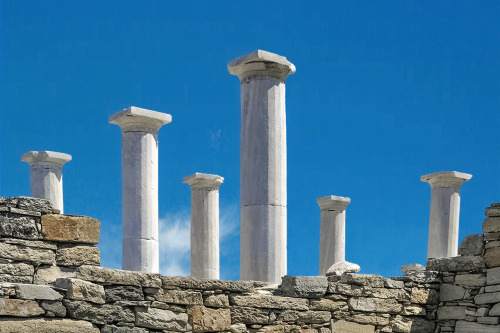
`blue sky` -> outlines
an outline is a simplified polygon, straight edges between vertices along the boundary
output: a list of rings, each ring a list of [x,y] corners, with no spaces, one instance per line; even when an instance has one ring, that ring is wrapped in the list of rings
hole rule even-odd
[[[102,222],[100,247],[103,267],[121,267],[121,133],[117,126],[108,124],[108,116],[131,105],[171,114],[174,120],[159,132],[159,198],[162,274],[189,274],[189,229],[190,189],[180,179],[195,172],[216,173],[226,178],[220,189],[221,232],[221,278],[237,279],[239,275],[239,168],[240,90],[238,79],[227,72],[227,62],[261,48],[281,55],[293,62],[298,71],[287,79],[288,201],[288,273],[294,275],[318,275],[320,213],[315,199],[329,194],[350,197],[346,220],[346,260],[360,264],[363,272],[397,277],[403,264],[426,262],[430,185],[420,182],[420,176],[431,172],[455,170],[474,175],[462,188],[460,240],[468,234],[480,233],[485,207],[500,200],[500,115],[500,4],[496,1],[400,1],[254,2],[248,4],[226,1],[5,1],[0,2],[0,196],[30,195],[28,165],[19,159],[28,150],[50,150],[72,154],[73,160],[63,167],[65,212],[96,217]]]

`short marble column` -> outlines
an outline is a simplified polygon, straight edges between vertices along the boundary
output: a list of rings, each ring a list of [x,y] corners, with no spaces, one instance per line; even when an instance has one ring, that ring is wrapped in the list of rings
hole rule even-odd
[[[191,276],[202,278],[219,279],[219,188],[224,179],[217,175],[196,173],[188,177],[182,179],[183,183],[189,184],[191,188]]]
[[[172,119],[171,115],[134,107],[130,107],[109,117],[109,122],[120,126],[122,131],[122,226],[123,230],[122,269],[129,270],[159,273],[158,222],[158,130],[164,125],[170,123]]]
[[[460,205],[460,189],[463,183],[471,179],[472,175],[454,171],[449,172],[439,172],[422,176],[421,181],[429,183],[431,187],[431,200],[429,226],[428,251],[427,258],[452,257],[457,256],[458,246],[459,219]]]
[[[321,225],[320,230],[319,275],[325,275],[329,267],[336,263],[345,261],[345,222],[346,208],[352,199],[346,197],[330,196],[318,198],[317,201],[321,211]]]
[[[286,275],[287,269],[286,229],[287,225],[287,175],[286,162],[287,158],[286,137],[285,84],[286,77],[295,72],[295,66],[284,57],[264,51],[259,50],[228,63],[229,73],[239,76],[241,87],[241,140],[240,163],[240,220],[241,238],[240,261],[240,278],[246,280],[256,280],[274,282],[280,282],[282,276]]]
[[[50,200],[55,208],[59,210],[62,215],[63,211],[63,189],[62,168],[64,164],[72,159],[73,156],[63,153],[48,151],[30,151],[22,155],[21,160],[30,164],[31,196]]]

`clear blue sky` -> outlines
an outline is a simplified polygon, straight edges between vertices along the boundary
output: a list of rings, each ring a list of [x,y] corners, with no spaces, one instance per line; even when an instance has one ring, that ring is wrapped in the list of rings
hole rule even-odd
[[[19,159],[28,150],[50,150],[72,154],[73,160],[64,167],[65,212],[91,216],[101,220],[102,266],[121,267],[121,135],[119,127],[108,123],[108,116],[131,105],[171,114],[174,120],[159,132],[159,205],[161,228],[162,273],[183,274],[189,273],[189,229],[190,189],[180,179],[195,172],[216,173],[226,178],[220,189],[222,230],[221,251],[221,278],[237,279],[239,275],[239,168],[240,90],[238,79],[227,72],[227,62],[261,48],[287,57],[298,69],[287,81],[288,192],[288,273],[294,275],[318,275],[320,218],[316,198],[332,194],[351,197],[346,220],[346,259],[362,266],[362,272],[389,276],[400,275],[400,265],[416,262],[426,264],[430,187],[418,179],[422,174],[453,170],[474,174],[472,180],[462,186],[460,240],[468,234],[480,233],[485,207],[500,200],[500,5],[498,1],[399,1],[253,2],[244,4],[234,1],[1,1],[0,11],[0,196],[30,195],[28,165]]]

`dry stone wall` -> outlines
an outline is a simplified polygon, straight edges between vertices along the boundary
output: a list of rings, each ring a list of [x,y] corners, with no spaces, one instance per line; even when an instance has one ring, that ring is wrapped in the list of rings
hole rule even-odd
[[[94,246],[99,240],[100,221],[87,217],[58,214],[46,200],[23,197],[15,198],[0,198],[0,332],[103,332],[107,333],[144,332],[295,332],[314,333],[437,332],[481,333],[500,332],[500,205],[495,204],[486,210],[487,217],[483,226],[484,235],[472,235],[466,238],[459,249],[460,257],[428,260],[427,270],[410,270],[403,277],[385,278],[375,275],[347,273],[331,276],[285,276],[280,286],[256,281],[230,281],[168,276],[110,269],[99,266],[99,250]]]

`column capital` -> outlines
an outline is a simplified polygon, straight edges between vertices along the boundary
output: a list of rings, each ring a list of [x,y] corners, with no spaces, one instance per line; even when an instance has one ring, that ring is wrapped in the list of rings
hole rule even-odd
[[[58,152],[48,151],[29,151],[21,156],[21,161],[29,163],[30,167],[35,166],[50,166],[63,168],[62,167],[65,163],[72,160],[72,156],[68,154]]]
[[[212,190],[218,189],[223,182],[224,178],[218,175],[201,173],[196,173],[182,179],[182,182],[190,185],[192,189],[196,189],[203,188],[207,189]]]
[[[296,69],[294,65],[284,57],[278,55],[273,53],[261,50],[256,51],[227,63],[230,74],[237,75],[242,80],[250,76],[269,76],[278,78],[284,81],[288,75],[295,73]]]
[[[157,133],[162,126],[171,122],[173,117],[169,114],[163,113],[132,106],[114,114],[109,117],[109,123],[115,124],[121,127],[123,132],[142,132]]]
[[[471,179],[472,175],[455,171],[450,171],[448,172],[439,172],[426,175],[420,177],[422,182],[426,182],[430,184],[431,188],[450,187],[456,187],[460,188],[463,183]]]
[[[344,211],[349,203],[350,203],[351,199],[347,197],[343,197],[330,195],[330,196],[319,198],[318,197],[317,202],[322,212],[323,211],[333,210],[338,211],[336,210]]]

